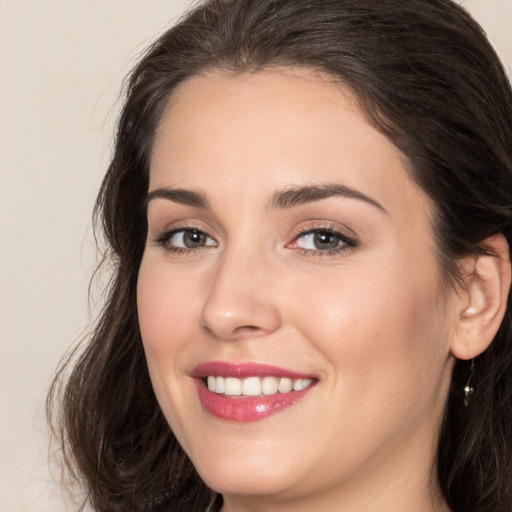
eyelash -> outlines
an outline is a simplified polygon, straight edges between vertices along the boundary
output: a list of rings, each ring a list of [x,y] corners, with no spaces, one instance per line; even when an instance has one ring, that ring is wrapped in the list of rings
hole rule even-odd
[[[300,239],[310,235],[320,233],[336,237],[339,241],[339,245],[333,248],[324,250],[318,249],[306,249],[298,247],[294,249],[304,255],[308,256],[319,257],[334,256],[356,248],[359,246],[359,242],[353,238],[349,237],[338,229],[328,226],[316,226],[312,228],[311,227],[300,229],[298,234],[294,238],[291,243],[295,243]]]
[[[211,246],[200,246],[195,248],[179,247],[169,245],[170,240],[177,234],[183,232],[184,234],[188,232],[194,232],[204,236],[208,239],[215,240],[204,231],[196,226],[188,225],[157,234],[153,241],[167,252],[179,255],[185,255],[192,252],[196,253]]]
[[[357,248],[359,246],[359,242],[353,238],[349,237],[339,230],[329,226],[301,228],[298,233],[286,247],[289,247],[300,239],[313,234],[319,233],[329,235],[339,239],[339,245],[333,248],[324,250],[318,249],[306,249],[299,247],[292,248],[296,251],[305,256],[319,257],[332,256]],[[213,241],[217,244],[217,242],[204,231],[196,226],[184,226],[178,228],[163,232],[155,237],[153,241],[167,252],[179,255],[185,255],[191,253],[197,253],[210,247],[214,246],[214,244],[200,246],[193,248],[170,246],[169,242],[177,233],[195,232]]]

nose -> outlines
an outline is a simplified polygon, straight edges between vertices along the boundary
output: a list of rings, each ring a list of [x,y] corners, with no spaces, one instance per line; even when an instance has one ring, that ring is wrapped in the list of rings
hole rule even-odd
[[[212,278],[206,298],[202,306],[201,317],[200,321],[204,329],[216,339],[225,340],[233,340],[246,337],[260,337],[273,332],[279,328],[281,319],[275,293],[276,277],[271,270],[269,264],[265,265],[263,258],[253,255],[244,257],[240,255],[226,254],[221,261],[217,261],[215,267],[212,271]]]

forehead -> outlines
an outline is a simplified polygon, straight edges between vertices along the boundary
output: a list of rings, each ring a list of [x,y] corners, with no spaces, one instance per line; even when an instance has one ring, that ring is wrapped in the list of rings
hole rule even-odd
[[[362,113],[354,96],[346,87],[318,73],[302,69],[285,68],[233,75],[225,72],[213,72],[188,79],[176,90],[158,127],[151,164],[151,188],[165,185],[199,188],[208,194],[240,194],[244,192],[254,195],[256,190],[277,188],[319,182],[334,182],[358,189],[393,208],[418,208],[419,203],[427,206],[426,197],[409,176],[406,157],[381,133],[370,124]]]

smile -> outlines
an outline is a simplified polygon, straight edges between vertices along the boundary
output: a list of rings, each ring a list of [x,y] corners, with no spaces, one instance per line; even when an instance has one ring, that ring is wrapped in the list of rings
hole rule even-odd
[[[301,391],[309,386],[313,383],[313,379],[292,379],[285,377],[280,378],[271,376],[263,377],[252,376],[244,379],[233,377],[226,377],[209,375],[207,378],[207,386],[210,391],[228,396],[244,396],[251,397],[263,395],[267,396],[279,393],[288,393],[292,391]]]
[[[248,422],[257,421],[284,410],[294,405],[307,395],[318,384],[318,379],[313,376],[299,373],[267,365],[250,363],[246,364],[236,364],[220,362],[212,362],[200,365],[195,369],[193,376],[201,405],[206,412],[220,419],[238,422]]]

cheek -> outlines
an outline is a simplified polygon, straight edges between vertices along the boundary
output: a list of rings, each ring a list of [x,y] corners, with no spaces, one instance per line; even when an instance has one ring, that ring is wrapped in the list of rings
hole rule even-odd
[[[192,282],[185,286],[180,284],[178,276],[170,272],[165,266],[145,256],[142,261],[139,273],[137,289],[137,303],[139,323],[143,342],[149,363],[151,363],[151,359],[161,354],[179,352],[181,346],[185,344],[185,334],[195,322],[191,322],[194,309],[192,302],[192,297],[197,297]]]
[[[410,265],[402,266],[400,261],[396,259],[376,265],[374,272],[359,272],[354,268],[335,276],[322,286],[311,287],[304,283],[289,296],[295,297],[295,317],[307,339],[321,351],[342,384],[341,389],[349,395],[364,396],[370,400],[381,400],[385,392],[399,399],[413,399],[421,389],[426,388],[441,378],[444,363],[448,355],[448,343],[449,332],[440,307],[441,294],[437,290],[437,270],[430,262],[418,266]],[[300,293],[300,289],[310,291]]]
[[[196,309],[194,303],[198,295],[193,282],[181,283],[179,273],[171,273],[165,264],[145,256],[142,261],[139,273],[137,289],[137,305],[140,330],[150,376],[157,399],[170,420],[169,414],[180,406],[180,396],[173,391],[184,387],[184,377],[182,367],[187,347],[194,338],[194,328],[197,324],[197,317],[194,313]]]
[[[198,295],[192,283],[181,283],[179,273],[171,273],[166,265],[145,255],[140,266],[137,288],[137,302],[139,325],[149,373],[155,394],[167,421],[171,425],[176,436],[185,439],[187,415],[190,408],[185,396],[181,391],[190,387],[187,376],[183,372],[183,362],[185,358],[186,350],[194,336],[193,326],[197,325],[197,318],[194,314],[194,298]]]

